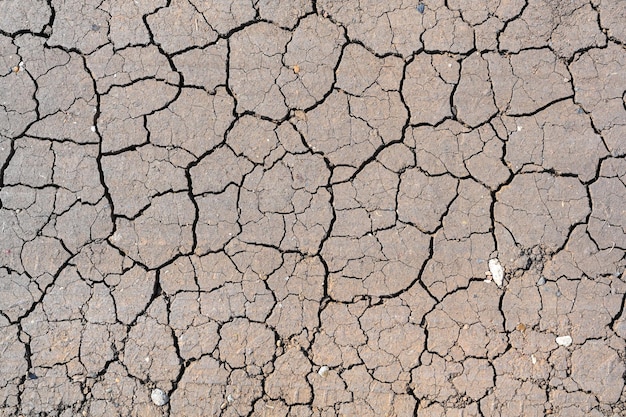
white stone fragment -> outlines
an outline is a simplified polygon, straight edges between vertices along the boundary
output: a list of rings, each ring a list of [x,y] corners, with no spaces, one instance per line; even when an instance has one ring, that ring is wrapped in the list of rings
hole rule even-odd
[[[556,338],[556,343],[561,346],[565,346],[566,347],[571,345],[572,344],[572,340],[571,336],[567,336],[561,336]]]
[[[326,377],[328,375],[329,371],[329,370],[328,366],[323,366],[318,370],[318,374],[323,377]]]
[[[154,404],[158,406],[162,406],[168,403],[169,399],[168,395],[162,390],[157,388],[153,389],[151,394],[151,398]]]
[[[494,259],[490,259],[488,263],[492,278],[495,283],[500,287],[502,287],[504,275],[504,271],[502,266],[497,258],[492,258]]]

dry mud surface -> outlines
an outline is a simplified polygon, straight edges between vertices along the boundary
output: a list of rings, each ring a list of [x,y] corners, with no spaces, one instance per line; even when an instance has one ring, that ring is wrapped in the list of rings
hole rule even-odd
[[[0,0],[0,415],[17,416],[625,416],[626,260],[626,1],[617,0],[388,0],[384,1],[278,0]]]

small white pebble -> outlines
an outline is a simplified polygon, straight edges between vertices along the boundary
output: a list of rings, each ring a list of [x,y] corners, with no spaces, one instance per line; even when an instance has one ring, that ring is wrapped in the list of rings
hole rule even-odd
[[[537,362],[537,360],[534,354],[531,354],[531,360],[533,364],[536,364]]]
[[[497,258],[492,258],[494,259],[490,259],[488,263],[490,272],[493,280],[500,288],[503,284],[504,272],[503,268]]]
[[[151,398],[154,404],[158,406],[162,406],[168,403],[169,399],[168,395],[163,391],[161,389],[155,388],[157,389],[153,389],[151,394]]]
[[[571,345],[572,344],[572,340],[571,336],[561,336],[556,338],[556,343],[561,346],[565,346],[566,347]]]
[[[92,132],[96,132],[96,127],[95,126],[91,126],[91,130]]]
[[[323,377],[326,377],[328,375],[329,371],[329,370],[328,366],[323,366],[318,370],[318,374]]]

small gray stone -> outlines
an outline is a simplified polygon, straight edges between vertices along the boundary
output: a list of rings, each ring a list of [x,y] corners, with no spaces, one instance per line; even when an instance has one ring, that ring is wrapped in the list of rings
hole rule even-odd
[[[162,390],[157,388],[153,389],[151,394],[151,398],[154,404],[158,406],[162,406],[168,403],[169,399],[168,395]]]
[[[546,278],[543,276],[542,276],[538,279],[537,284],[537,286],[543,286],[546,282]]]

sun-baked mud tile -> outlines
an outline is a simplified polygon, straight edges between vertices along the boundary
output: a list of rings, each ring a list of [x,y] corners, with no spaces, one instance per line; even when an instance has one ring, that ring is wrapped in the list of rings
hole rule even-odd
[[[116,233],[110,238],[110,242],[118,247],[131,258],[144,264],[150,268],[158,267],[174,258],[180,254],[184,254],[190,251],[193,243],[192,228],[195,216],[195,208],[186,193],[170,193],[152,198],[151,205],[136,218],[132,220],[118,218],[116,222]]]
[[[606,144],[613,155],[622,155],[626,153],[626,146],[621,139],[626,131],[626,111],[623,103],[623,87],[626,83],[626,77],[621,69],[626,61],[626,55],[621,47],[611,42],[606,49],[593,49],[586,52],[574,60],[570,66],[575,86],[575,102],[581,105],[585,111],[589,112],[595,128],[601,131]]]
[[[0,100],[3,110],[0,114],[0,135],[11,138],[19,135],[37,118],[36,114],[37,102],[33,99],[36,87],[32,79],[24,72],[11,72],[4,76],[0,77]]]
[[[30,315],[22,320],[22,326],[24,333],[28,335],[31,354],[32,366],[37,367],[41,366],[50,367],[56,364],[65,364],[77,357],[80,345],[80,337],[82,326],[80,320],[67,320],[52,322],[44,319],[45,314],[41,306],[37,306]]]
[[[192,5],[201,13],[208,24],[221,35],[227,34],[234,29],[241,26],[253,20],[256,15],[256,10],[252,0],[232,0],[225,2],[217,0],[210,0],[206,1],[196,0],[189,0]]]
[[[84,144],[88,143],[95,144],[99,142],[99,138],[94,126],[94,118],[96,110],[95,96],[89,100],[81,98],[75,100],[67,110],[61,110],[40,119],[31,125],[26,132],[30,135],[40,138],[48,138],[60,141],[69,140],[76,143]]]
[[[84,366],[87,374],[95,374],[106,368],[107,364],[111,362],[114,358],[115,352],[115,348],[112,342],[115,338],[114,334],[107,325],[90,323],[85,326],[81,336],[82,336],[80,351],[80,361]],[[125,336],[125,332],[119,330],[119,333]]]
[[[0,365],[0,385],[6,387],[10,382],[14,382],[27,373],[28,364],[26,360],[26,347],[24,343],[19,340],[18,333],[18,327],[15,325],[10,325],[4,317],[0,322],[0,327],[2,330],[2,335],[0,338],[0,349],[2,350],[4,359]],[[6,406],[8,403],[5,392],[0,393],[0,400]]]
[[[86,64],[95,80],[98,93],[106,93],[114,86],[124,86],[141,79],[152,77],[156,80],[177,84],[180,77],[172,68],[167,58],[155,45],[141,46],[132,46],[116,51],[111,44],[104,46],[85,58]]]
[[[51,8],[46,6],[40,2],[35,0],[29,1],[8,0],[0,3],[0,29],[5,32],[12,33],[23,31],[36,32],[42,32],[45,25],[49,22],[52,12]]]
[[[170,401],[170,409],[172,413],[179,413],[187,415],[201,415],[205,413],[218,414],[221,412],[221,406],[226,399],[225,390],[228,381],[229,373],[224,366],[210,356],[205,356],[196,361],[192,362],[185,370],[179,382],[176,390],[172,395]]]
[[[115,48],[120,49],[129,45],[146,44],[150,42],[150,34],[147,29],[142,18],[156,11],[157,9],[165,6],[167,2],[165,0],[128,2],[121,0],[106,0],[99,8],[108,12],[111,17],[109,21],[109,36]]]
[[[117,321],[114,298],[111,293],[111,289],[104,283],[97,283],[92,286],[90,297],[83,308],[83,317],[90,323],[100,325],[113,324]],[[95,332],[95,330],[93,330],[99,326],[94,326],[91,330]]]
[[[143,379],[148,378],[158,384],[162,389],[167,390],[171,388],[171,381],[175,379],[179,372],[180,365],[171,330],[168,326],[161,324],[153,318],[148,316],[139,318],[136,324],[130,329],[123,355],[123,362],[131,375]]]
[[[369,89],[360,97],[349,97],[349,105],[351,116],[367,121],[368,125],[372,127],[374,130],[382,139],[384,143],[401,140],[403,133],[403,128],[407,122],[408,116],[406,109],[399,93],[395,91],[388,92],[383,90],[380,86],[376,85]]]
[[[287,31],[265,22],[259,22],[247,27],[231,36],[229,40],[230,51],[228,84],[237,102],[237,111],[241,113],[249,111],[274,119],[282,119],[287,113],[285,98],[276,82],[283,68],[282,60],[291,34]]]
[[[70,54],[70,59],[65,65],[53,67],[49,71],[37,78],[38,88],[35,94],[35,98],[39,104],[38,108],[40,117],[59,112],[66,112],[76,100],[81,99],[88,101],[94,96],[92,77],[85,70],[83,59],[78,54]],[[58,88],[59,83],[67,87],[61,89]]]
[[[516,242],[523,247],[531,247],[540,242],[549,250],[553,251],[562,246],[570,232],[571,226],[584,220],[590,211],[589,203],[586,190],[577,179],[569,177],[558,177],[545,173],[530,173],[516,176],[510,185],[500,191],[497,196],[497,200],[494,207],[494,220],[507,229],[503,234],[511,234]],[[522,200],[517,197],[520,193],[526,197]],[[499,247],[501,239],[496,232]]]
[[[540,274],[535,271],[527,271],[515,279],[511,279],[506,285],[507,290],[504,295],[502,301],[502,311],[506,320],[505,325],[508,331],[513,331],[517,330],[521,332],[525,335],[527,330],[539,325],[541,312],[535,307],[541,304],[541,296],[537,284],[541,278]]]
[[[69,0],[54,0],[50,3],[54,11],[54,21],[52,27],[52,32],[47,42],[49,46],[60,46],[67,49],[76,49],[82,53],[88,54],[94,51],[99,47],[109,42],[108,36],[109,21],[107,12],[99,8],[102,2],[98,0],[89,0],[82,3]]]
[[[360,41],[368,48],[379,54],[399,53],[404,56],[408,56],[422,48],[421,35],[424,31],[422,16],[413,5],[397,0],[381,3],[371,4],[366,7],[361,7],[357,1],[350,1],[338,3],[327,0],[317,3],[317,9],[323,15],[329,16],[341,23],[347,28],[348,37]]]
[[[493,16],[491,16],[483,22],[473,27],[474,31],[476,50],[480,52],[495,50],[497,49],[498,41],[498,36],[504,27],[504,23],[499,19]]]
[[[481,150],[470,155],[465,161],[465,165],[471,176],[476,180],[490,189],[494,190],[509,180],[511,174],[510,170],[503,161],[504,151],[504,142],[499,138],[491,125],[483,125],[479,129],[471,131],[464,136],[469,137],[473,136],[478,137],[482,143]],[[472,145],[471,150],[475,149]]]
[[[513,115],[527,114],[532,113],[552,102],[572,95],[571,78],[567,68],[549,48],[543,48],[535,50],[526,50],[507,57],[494,53],[487,53],[485,57],[489,65],[489,71],[495,96],[496,103],[500,111]]]
[[[193,292],[182,292],[175,295],[170,303],[169,322],[176,335],[180,357],[184,360],[199,359],[200,357],[213,352],[218,343],[220,338],[218,334],[218,324],[200,313],[200,306],[197,293]]]
[[[227,41],[223,39],[219,39],[216,43],[208,46],[189,50],[179,54],[175,55],[172,59],[177,69],[184,78],[184,85],[196,86],[200,86],[210,93],[214,92],[217,86],[226,84],[227,55],[228,51],[227,45]]]
[[[424,49],[428,51],[444,51],[452,53],[467,53],[474,48],[474,30],[461,16],[459,12],[450,10],[442,3],[434,12],[434,18],[429,19],[428,23],[424,25],[426,29],[422,37],[424,44]]]
[[[426,175],[437,176],[449,174],[455,177],[465,177],[469,175],[465,160],[480,152],[482,145],[481,140],[475,135],[468,134],[468,129],[455,121],[447,121],[436,128],[428,126],[421,126],[408,130],[404,139],[407,146],[414,149],[416,160],[416,168],[424,171]]]
[[[344,93],[335,91],[319,106],[307,113],[306,120],[298,121],[297,127],[313,151],[322,153],[333,165],[345,165],[356,168],[371,157],[379,146],[383,145],[383,141],[379,134],[369,126],[366,121],[351,114],[349,106],[349,97]]]
[[[219,345],[220,359],[228,364],[233,368],[241,368],[245,366],[254,368],[261,368],[273,358],[276,347],[274,333],[265,325],[261,323],[253,323],[243,318],[239,318],[225,324],[220,329],[220,341]],[[245,350],[240,348],[245,345]]]
[[[70,267],[64,269],[55,280],[53,285],[48,289],[43,299],[42,304],[43,312],[50,321],[57,321],[76,320],[82,318],[82,311],[74,306],[84,306],[90,297],[91,291],[88,284],[80,277],[74,268]]]
[[[279,142],[276,130],[277,127],[274,123],[252,116],[245,115],[236,121],[232,128],[228,133],[227,138],[227,143],[238,156],[243,156],[251,162],[255,164],[263,164],[275,149],[279,148]]]
[[[608,173],[602,176],[589,187],[591,197],[593,204],[593,208],[589,222],[589,234],[600,249],[608,249],[614,247],[623,248],[626,241],[626,226],[624,220],[624,209],[622,204],[620,203],[626,194],[626,187],[623,182],[626,177],[623,160],[619,160],[616,165],[621,168],[621,173]]]
[[[346,367],[363,362],[358,354],[357,348],[367,342],[366,336],[361,327],[359,319],[366,307],[365,303],[359,302],[350,305],[334,302],[330,302],[320,314],[320,331],[315,335],[315,339],[311,349],[314,363],[332,367],[341,365]]]
[[[288,155],[266,172],[259,167],[245,178],[239,197],[240,221],[242,227],[241,240],[251,243],[266,243],[290,249],[299,249],[314,254],[328,231],[332,216],[330,209],[330,194],[322,186],[327,184],[329,173],[323,159],[317,155],[306,154],[304,155]],[[292,239],[290,231],[294,232],[296,238]],[[271,225],[271,229],[264,228]]]
[[[98,145],[79,145],[68,142],[62,143],[53,143],[52,149],[55,156],[55,160],[53,176],[53,183],[72,193],[74,198],[82,200],[84,202],[95,204],[104,196],[104,189],[100,181],[100,174],[97,161],[98,151]]]
[[[228,409],[223,415],[231,416],[246,415],[253,410],[254,404],[263,397],[263,379],[261,376],[252,374],[242,369],[237,369],[232,372],[229,379],[229,383],[226,389],[226,397],[220,406]]]
[[[106,241],[93,242],[82,247],[77,255],[73,257],[71,263],[76,266],[79,273],[84,279],[95,282],[100,282],[107,278],[110,274],[122,274],[123,258],[121,254]]]
[[[595,232],[595,229],[590,228],[586,225],[580,225],[575,227],[570,235],[566,244],[562,250],[551,258],[545,265],[543,272],[546,278],[556,279],[562,276],[566,276],[572,279],[577,279],[582,278],[584,274],[589,277],[594,278],[599,275],[612,275],[620,271],[623,266],[622,258],[624,253],[624,249],[619,249],[613,246],[600,248],[598,246],[599,242],[592,239],[590,232]],[[606,240],[600,243],[606,244]]]
[[[352,396],[352,401],[338,405],[340,414],[351,415],[362,413],[369,416],[382,415],[405,415],[415,408],[416,404],[415,398],[408,394],[404,393],[398,393],[393,390],[391,384],[383,383],[373,378],[368,372],[364,365],[360,365],[347,370],[341,375],[346,385],[346,389]]]
[[[232,112],[234,104],[232,98],[221,87],[213,96],[200,90],[185,88],[173,103],[166,108],[147,117],[147,128],[150,133],[150,140],[154,145],[173,147],[180,147],[197,157],[212,149],[224,140],[224,135],[232,120]]]
[[[110,206],[106,200],[102,199],[97,205],[75,203],[70,209],[59,216],[55,219],[54,224],[55,236],[60,238],[66,248],[75,254],[85,245],[94,241],[99,241],[108,237],[113,229]]]
[[[487,121],[498,112],[494,102],[493,94],[488,69],[488,62],[477,53],[474,53],[462,61],[461,66],[461,71],[459,83],[454,93],[453,101],[457,111],[457,118],[461,121],[473,127],[483,123]]]
[[[281,398],[288,404],[306,403],[312,400],[312,391],[311,387],[306,379],[306,375],[311,371],[311,364],[307,358],[298,348],[287,348],[286,352],[275,360],[275,368],[265,381],[265,390],[270,399],[276,399]]]
[[[491,212],[492,200],[490,192],[487,188],[472,180],[461,180],[457,189],[457,195],[453,202],[448,206],[447,212],[443,220],[443,233],[448,240],[457,240],[466,239],[475,234],[486,234],[490,232],[492,225]]]
[[[545,0],[531,0],[523,10],[521,15],[510,21],[503,32],[499,35],[500,49],[505,51],[518,52],[522,49],[533,48],[539,48],[547,46],[552,32],[559,23],[559,19],[558,12],[567,13],[564,7],[560,7]],[[571,1],[571,6],[575,3]]]
[[[153,294],[156,277],[155,272],[146,270],[138,266],[137,265],[120,275],[111,275],[107,280],[107,284],[113,288],[112,293],[115,303],[117,320],[124,324],[131,324],[136,320],[139,314],[145,310]]]
[[[224,248],[224,246],[240,232],[241,228],[238,222],[239,219],[237,207],[238,191],[237,186],[231,185],[223,192],[219,194],[208,194],[201,196],[195,198],[198,208],[198,221],[195,228],[197,242],[196,253],[205,253],[219,250]]]
[[[433,242],[433,253],[426,265],[421,277],[422,282],[427,286],[432,295],[439,299],[459,288],[466,287],[472,278],[481,278],[485,276],[485,271],[488,270],[486,257],[495,249],[495,243],[493,237],[488,234],[473,234],[467,239],[451,240],[445,239],[445,230],[441,230],[435,236]]]
[[[571,325],[571,336],[575,344],[581,344],[587,340],[602,337],[607,338],[611,336],[610,327],[621,308],[624,295],[624,283],[605,277],[598,277],[593,280],[583,277],[580,282],[577,289],[576,296],[572,309],[567,315]]]
[[[283,59],[284,66],[277,82],[285,99],[286,105],[291,108],[306,109],[320,101],[330,90],[335,79],[334,71],[345,40],[342,29],[329,20],[312,15],[301,20],[287,46]]]
[[[428,176],[418,169],[408,169],[401,175],[398,196],[398,206],[397,211],[399,220],[414,225],[424,232],[431,233],[441,226],[442,219],[449,209],[449,205],[457,195],[458,181],[449,175],[435,176]]]
[[[0,301],[0,308],[10,321],[14,321],[28,312],[43,294],[36,282],[31,280],[27,275],[14,272],[2,268],[0,271],[0,290],[4,295]],[[4,343],[8,342],[8,338]]]
[[[147,388],[139,381],[136,378],[130,377],[123,365],[115,361],[108,366],[101,379],[95,382],[91,390],[93,398],[88,404],[87,409],[90,415],[102,417],[109,415],[144,414],[151,416],[156,416],[160,413],[152,403],[150,399],[150,394]]]
[[[80,365],[75,359],[71,365],[57,364],[42,368],[36,368],[36,379],[27,378],[24,382],[22,391],[20,397],[20,412],[27,415],[32,414],[52,414],[58,412],[59,409],[73,408],[78,409],[85,400],[85,396],[82,391],[80,382],[75,380],[72,369]]]
[[[602,29],[606,29],[608,37],[617,39],[622,42],[626,41],[626,32],[624,27],[621,23],[623,16],[626,15],[626,5],[622,2],[602,1],[598,8],[600,15],[600,25]]]
[[[567,413],[594,416],[600,417],[602,414],[598,409],[598,400],[593,394],[580,391],[570,392],[567,391],[561,387],[551,389],[549,395],[549,400],[551,407],[552,405],[551,411],[557,415]]]
[[[326,375],[320,375],[321,366],[317,373],[309,374],[308,379],[312,386],[314,395],[312,406],[320,410],[320,415],[333,414],[335,405],[341,403],[346,403],[351,401],[351,394],[345,389],[345,385],[338,372],[334,370],[330,370]]]
[[[379,58],[359,44],[351,43],[344,48],[341,60],[336,72],[336,87],[345,91],[352,95],[361,96],[370,88],[375,84],[379,85],[382,90],[399,90],[404,65],[403,61],[397,57],[391,56],[383,58]]]
[[[407,288],[415,279],[428,255],[429,238],[413,226],[399,225],[393,228],[366,235],[360,238],[342,237],[333,237],[328,239],[323,246],[322,255],[328,263],[329,271],[329,283],[328,293],[334,299],[348,301],[359,295],[368,295],[377,296],[393,294]]]
[[[261,18],[271,21],[282,27],[293,28],[301,17],[313,10],[313,5],[311,0],[260,0],[255,3]]]
[[[472,324],[479,322],[484,326],[484,330],[489,340],[480,356],[494,357],[504,351],[506,347],[506,340],[503,334],[504,318],[498,308],[501,294],[493,284],[480,281],[471,282],[467,290],[454,292],[445,297],[439,305],[430,313],[426,317],[428,333],[427,340],[427,349],[442,355],[455,354],[453,350],[460,336],[460,332]]]
[[[624,381],[622,377],[625,367],[617,352],[609,347],[601,340],[590,340],[574,351],[571,358],[571,375],[573,380],[579,385],[580,389],[591,392],[596,395],[599,401],[606,404],[614,403],[619,400],[624,386]],[[589,360],[589,358],[594,358],[594,360]]]
[[[35,278],[45,273],[49,273],[50,275],[54,275],[58,272],[69,257],[69,253],[64,248],[59,240],[52,238],[38,235],[35,239],[25,243],[22,250],[21,257],[24,268],[31,277]]]
[[[489,16],[495,14],[501,6],[501,3],[491,0],[481,0],[471,3],[464,2],[460,0],[453,0],[447,3],[450,10],[461,12],[459,13],[468,24],[475,26],[488,20]],[[512,0],[506,3],[513,3]]]
[[[457,82],[460,75],[460,65],[452,58],[444,55],[439,58],[421,52],[406,67],[406,77],[402,85],[402,93],[411,113],[410,122],[414,124],[424,123],[429,124],[437,124],[445,118],[452,116],[450,98],[454,87],[453,83]]]
[[[439,356],[428,353],[422,354],[422,365],[415,368],[412,372],[412,378],[411,387],[414,393],[421,398],[425,398],[432,401],[445,402],[451,397],[456,395],[456,391],[450,380],[454,377],[462,373],[463,369],[460,363],[450,362]]]
[[[593,8],[591,4],[587,4],[574,10],[571,14],[567,14],[561,17],[559,24],[551,34],[551,46],[559,56],[569,60],[576,52],[595,47],[604,47],[607,41],[606,36],[599,26],[598,11]]]
[[[488,391],[494,387],[494,370],[491,364],[485,359],[479,359],[469,357],[461,363],[463,370],[461,374],[453,378],[452,382],[455,388],[460,395],[464,395],[475,401],[480,399],[486,395]]]
[[[195,165],[190,170],[193,194],[198,195],[206,193],[222,193],[232,184],[236,186],[240,186],[245,175],[251,171],[253,167],[252,163],[246,158],[237,157],[230,147],[226,146],[221,146],[205,156]]]
[[[121,87],[114,86],[101,99],[101,114],[97,121],[98,131],[102,136],[102,152],[114,152],[133,145],[143,144],[147,141],[148,133],[145,127],[143,116],[165,108],[176,96],[179,89],[171,85],[152,79],[138,81],[127,86]],[[126,134],[120,135],[120,131]]]
[[[267,321],[276,331],[280,337],[286,340],[295,335],[299,334],[305,329],[312,333],[319,325],[319,306],[324,294],[324,280],[325,270],[319,257],[313,257],[303,258],[295,254],[285,255],[283,265],[268,277],[267,282],[277,301],[282,306],[273,309],[272,313]]]
[[[13,142],[14,153],[5,168],[4,173],[4,184],[11,185],[15,185],[19,184],[32,187],[40,187],[50,184],[52,179],[54,159],[54,154],[51,149],[51,143],[48,141],[40,140],[28,137],[23,137]],[[32,164],[35,166],[28,166]]]
[[[496,375],[495,382],[495,386],[500,388],[489,393],[480,400],[480,410],[488,410],[483,414],[488,417],[503,416],[512,416],[522,414],[532,416],[539,416],[543,414],[545,410],[545,404],[547,397],[545,389],[541,387],[532,381],[521,381],[507,374],[503,375]]]
[[[418,365],[420,356],[425,347],[425,334],[423,329],[417,324],[410,321],[411,310],[399,300],[388,300],[382,304],[366,310],[360,318],[360,324],[367,339],[367,343],[358,347],[359,356],[363,359],[365,366],[373,371],[373,375],[378,381],[390,383],[403,378],[407,378],[411,369]]]
[[[37,248],[43,243],[30,243],[23,247],[24,242],[29,242],[34,240],[48,221],[54,209],[55,190],[51,187],[39,189],[34,189],[24,186],[4,186],[0,191],[0,200],[3,206],[0,210],[0,220],[4,226],[3,237],[0,241],[0,255],[4,266],[19,273],[24,272],[27,264],[29,268],[34,268],[40,264],[31,264],[30,256],[37,256]],[[50,249],[49,245],[56,247],[55,243],[46,242],[43,246]],[[54,251],[49,254],[49,259],[54,259],[57,255]],[[29,245],[35,245],[35,249],[30,252]],[[26,258],[22,257],[22,252],[26,249]],[[39,271],[38,274],[45,273],[45,271]]]
[[[608,152],[601,137],[595,132],[589,118],[586,114],[578,112],[575,104],[568,100],[553,105],[535,115],[516,119],[518,130],[511,134],[507,146],[507,154],[505,159],[514,172],[519,172],[527,165],[539,166],[560,173],[577,175],[580,180],[586,182],[592,179],[595,175],[601,158],[608,156]]]
[[[202,15],[193,4],[186,0],[175,0],[165,7],[161,8],[155,13],[148,15],[146,19],[149,29],[153,36],[154,41],[157,45],[161,46],[166,53],[174,53],[192,46],[202,46],[214,42],[217,38],[217,32],[210,26]]]
[[[168,191],[184,191],[188,186],[184,170],[172,164],[167,150],[149,145],[118,154],[102,157],[101,163],[104,175],[104,179],[110,193],[114,207],[114,214],[126,216],[131,218],[136,216],[143,209],[149,206],[153,197]]]

